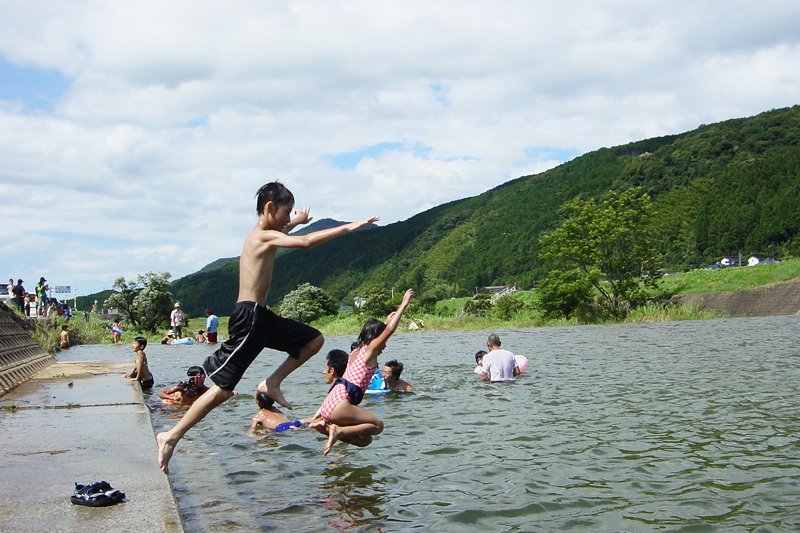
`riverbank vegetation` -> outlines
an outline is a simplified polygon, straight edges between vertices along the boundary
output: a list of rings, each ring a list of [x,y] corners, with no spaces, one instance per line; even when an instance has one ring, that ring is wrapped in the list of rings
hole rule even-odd
[[[672,304],[670,298],[681,294],[738,291],[785,282],[800,277],[800,259],[790,259],[779,263],[759,265],[751,267],[734,267],[714,269],[698,269],[683,273],[666,275],[659,281],[657,289],[650,290],[642,304],[630,310],[624,320],[605,319],[593,323],[623,322],[628,323],[640,323],[714,318],[713,314],[692,307]],[[447,298],[433,303],[414,300],[403,325],[406,330],[410,327],[426,332],[566,326],[573,326],[588,323],[583,317],[559,318],[546,318],[538,306],[538,289],[516,291],[499,298],[491,305],[491,297],[482,296],[474,297]],[[72,344],[108,344],[112,342],[110,329],[112,322],[90,313],[88,322],[79,316],[67,322],[60,319],[38,319],[31,335],[50,353],[54,351],[62,324],[68,324]],[[311,323],[327,336],[357,336],[366,316],[351,309],[319,318]],[[144,336],[151,343],[158,343],[167,332],[166,326],[157,332],[148,332],[124,325],[123,343],[130,343],[135,336]],[[192,317],[184,329],[185,335],[193,335],[205,327],[205,317]],[[221,316],[219,325],[221,338],[228,337],[228,316]],[[470,314],[464,310],[472,307],[474,311]]]

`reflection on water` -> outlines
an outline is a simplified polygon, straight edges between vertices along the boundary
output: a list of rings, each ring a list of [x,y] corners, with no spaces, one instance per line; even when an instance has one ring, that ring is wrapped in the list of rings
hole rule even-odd
[[[211,413],[177,448],[171,467],[173,485],[189,531],[348,530],[523,531],[800,530],[797,496],[800,483],[800,316],[633,325],[532,329],[499,331],[504,347],[530,357],[530,371],[511,384],[485,384],[473,374],[474,352],[484,346],[487,332],[397,334],[391,341],[381,361],[397,358],[406,365],[403,377],[424,393],[368,396],[363,405],[385,420],[385,431],[367,448],[336,445],[328,457],[322,456],[323,436],[307,429],[251,438],[246,432],[255,409],[254,386],[284,358],[266,350],[248,371],[236,396]],[[284,391],[297,408],[289,415],[304,418],[315,411],[327,391],[321,372],[323,358],[320,354],[285,381]],[[155,392],[184,378],[186,368],[205,358],[210,346],[155,346],[147,353],[157,381]],[[154,394],[148,400],[156,429],[175,424]],[[348,346],[352,338],[330,338],[321,352]]]
[[[382,512],[382,505],[387,501],[387,495],[383,488],[385,481],[383,477],[379,475],[378,468],[372,465],[360,467],[353,467],[340,460],[327,465],[324,472],[325,480],[321,487],[323,492],[330,495],[319,500],[324,512],[326,524],[341,531],[349,531],[356,528],[372,524],[379,520],[384,520],[388,517]]]

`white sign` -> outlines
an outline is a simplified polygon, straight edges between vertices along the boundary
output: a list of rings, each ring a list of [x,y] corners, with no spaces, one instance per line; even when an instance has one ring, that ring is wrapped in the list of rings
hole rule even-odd
[[[52,293],[61,294],[66,294],[71,293],[71,287],[69,286],[54,286],[52,290]]]

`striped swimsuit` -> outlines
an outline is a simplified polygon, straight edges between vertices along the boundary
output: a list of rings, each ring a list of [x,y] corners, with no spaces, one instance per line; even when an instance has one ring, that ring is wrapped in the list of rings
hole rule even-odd
[[[366,353],[366,346],[363,346],[350,356],[343,378],[366,391],[370,380],[376,367],[367,367],[365,363]],[[321,415],[326,421],[330,422],[335,407],[342,401],[349,401],[348,393],[344,384],[339,383],[333,387],[324,400],[321,410]]]

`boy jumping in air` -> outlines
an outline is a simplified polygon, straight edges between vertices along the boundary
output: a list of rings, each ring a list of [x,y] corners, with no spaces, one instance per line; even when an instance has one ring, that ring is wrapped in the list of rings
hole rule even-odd
[[[239,263],[239,294],[229,322],[229,339],[221,344],[219,349],[206,359],[203,366],[214,385],[193,404],[182,419],[171,429],[157,435],[159,465],[165,474],[175,447],[188,430],[198,423],[213,409],[235,394],[234,388],[257,355],[266,347],[287,352],[288,356],[273,373],[257,386],[257,393],[262,393],[284,407],[291,409],[291,405],[286,401],[280,387],[285,378],[319,351],[324,341],[322,334],[312,327],[277,315],[265,307],[273,272],[274,261],[278,248],[310,248],[342,235],[360,229],[379,220],[375,217],[303,235],[293,236],[286,233],[299,224],[306,224],[311,220],[308,207],[295,212],[295,218],[290,218],[294,205],[294,196],[283,184],[272,182],[258,189],[256,207],[259,219],[245,238]]]

